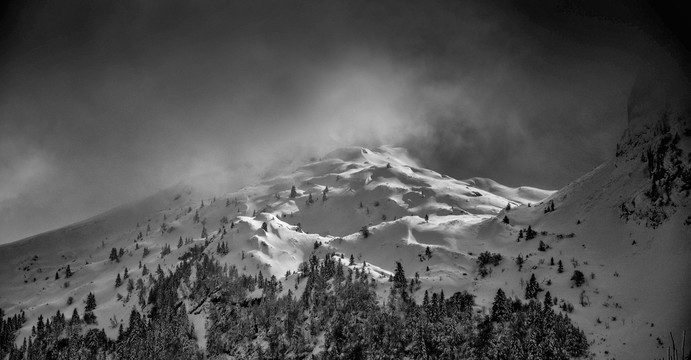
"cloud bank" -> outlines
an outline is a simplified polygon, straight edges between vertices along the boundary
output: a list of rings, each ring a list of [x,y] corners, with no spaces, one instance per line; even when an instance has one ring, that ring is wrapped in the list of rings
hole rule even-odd
[[[427,166],[457,178],[484,176],[514,186],[561,187],[611,156],[615,143],[626,124],[626,99],[637,70],[648,53],[668,53],[679,44],[660,44],[659,38],[668,38],[658,21],[644,16],[645,6],[578,4],[566,1],[545,5],[534,2],[488,5],[481,2],[435,1],[325,1],[319,2],[265,1],[201,2],[195,1],[49,2],[27,1],[8,5],[0,46],[0,242],[10,241],[75,221],[186,179],[211,174],[240,182],[252,180],[236,173],[263,173],[277,165],[322,154],[340,146],[393,144],[406,147]]]

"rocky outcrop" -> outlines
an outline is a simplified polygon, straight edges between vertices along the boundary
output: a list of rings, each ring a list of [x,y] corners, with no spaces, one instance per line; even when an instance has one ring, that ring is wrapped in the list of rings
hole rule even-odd
[[[642,189],[621,204],[621,216],[628,221],[632,220],[649,227],[655,228],[666,221],[680,208],[688,208],[690,204],[689,195],[691,188],[691,100],[689,82],[682,72],[672,70],[673,67],[661,68],[650,68],[639,75],[633,87],[628,103],[628,127],[617,147],[617,166],[639,168],[646,173],[647,178]],[[638,166],[630,163],[639,162]]]

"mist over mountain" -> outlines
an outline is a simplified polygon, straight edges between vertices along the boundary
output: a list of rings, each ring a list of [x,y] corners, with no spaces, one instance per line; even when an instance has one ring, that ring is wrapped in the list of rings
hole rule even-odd
[[[0,307],[9,315],[7,328],[12,332],[2,349],[11,358],[31,353],[43,356],[81,351],[100,356],[147,358],[205,356],[216,359],[276,357],[302,358],[310,354],[326,358],[347,356],[417,358],[449,352],[468,359],[516,350],[527,356],[652,358],[668,351],[667,334],[679,337],[691,323],[688,289],[691,224],[691,111],[673,83],[662,83],[668,88],[645,91],[651,80],[639,79],[629,101],[629,125],[608,161],[556,192],[527,186],[512,188],[480,176],[461,181],[425,168],[405,148],[386,146],[377,148],[349,147],[337,149],[293,169],[262,175],[256,183],[214,192],[193,182],[182,182],[148,197],[63,228],[0,246]],[[370,307],[366,313],[351,312],[361,306]],[[286,319],[281,323],[270,322],[271,315]],[[97,305],[81,307],[91,296]],[[549,342],[552,333],[563,334]],[[65,314],[72,314],[69,326]]]
[[[14,2],[3,8],[0,37],[0,329],[0,359],[461,359],[686,358],[685,335],[691,328],[691,196],[691,93],[687,47],[675,33],[679,19],[646,2],[524,2],[501,4],[466,2],[197,2],[42,3]]]
[[[162,189],[192,175],[214,174],[263,173],[274,163],[302,161],[342,146],[376,147],[384,143],[405,147],[428,167],[457,178],[485,176],[510,185],[530,184],[545,188],[559,188],[606,160],[626,123],[626,101],[636,74],[645,63],[659,64],[662,56],[684,61],[683,48],[654,6],[641,2],[524,2],[512,4],[440,1],[417,3],[352,1],[292,4],[281,1],[244,2],[210,2],[203,5],[187,1],[98,3],[72,0],[50,3],[38,1],[8,2],[2,14],[0,71],[0,242],[9,242],[76,221]]]

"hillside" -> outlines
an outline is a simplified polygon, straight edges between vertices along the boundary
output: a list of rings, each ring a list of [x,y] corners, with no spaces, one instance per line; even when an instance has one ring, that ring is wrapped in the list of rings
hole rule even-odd
[[[0,246],[0,306],[9,316],[24,311],[28,319],[15,342],[28,336],[37,318],[84,309],[82,302],[90,292],[96,296],[98,325],[111,338],[117,337],[119,324],[127,325],[132,308],[142,308],[123,285],[117,288],[114,281],[126,271],[130,279],[149,281],[143,272],[160,268],[165,272],[180,264],[179,256],[201,244],[206,254],[249,275],[275,276],[282,284],[295,284],[298,270],[312,256],[335,254],[351,269],[362,269],[375,281],[379,302],[387,299],[396,262],[400,262],[408,275],[418,277],[421,285],[411,295],[419,303],[426,291],[451,293],[466,290],[475,296],[475,313],[487,313],[499,287],[510,297],[524,298],[524,285],[533,274],[543,289],[559,300],[559,306],[574,305],[568,315],[584,330],[595,358],[653,358],[665,355],[670,333],[677,335],[691,327],[691,288],[687,285],[691,270],[691,211],[689,207],[691,131],[687,112],[660,112],[656,104],[633,112],[636,121],[619,144],[616,157],[557,192],[528,187],[511,188],[480,177],[460,181],[424,168],[399,147],[371,149],[356,147],[339,149],[292,171],[249,186],[210,197],[189,185],[179,185],[132,204],[126,205],[70,226]],[[205,306],[190,315],[200,348],[206,347]],[[486,251],[503,255],[498,265],[479,265],[479,255]],[[584,285],[575,287],[570,279],[576,270],[585,274]],[[536,232],[533,239],[525,238],[529,227]],[[525,260],[520,270],[516,262],[518,257]],[[296,297],[305,287],[295,285]],[[640,125],[643,116],[652,126]],[[65,278],[67,265],[74,275]],[[285,295],[292,286],[284,286],[281,294]],[[180,288],[180,293],[189,295],[190,289]],[[562,261],[564,270],[560,274],[557,263]]]

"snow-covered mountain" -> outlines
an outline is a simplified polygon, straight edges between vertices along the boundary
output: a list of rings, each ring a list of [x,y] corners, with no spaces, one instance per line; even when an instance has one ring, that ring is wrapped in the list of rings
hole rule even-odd
[[[127,271],[130,278],[146,280],[143,269],[172,269],[185,251],[197,244],[206,244],[206,253],[249,274],[275,275],[280,282],[294,284],[297,268],[313,254],[337,253],[354,259],[354,267],[363,268],[378,282],[387,284],[398,260],[409,274],[418,273],[422,288],[412,295],[419,303],[425,290],[452,292],[466,290],[476,296],[477,312],[487,312],[499,287],[509,296],[523,298],[525,282],[534,274],[542,287],[561,303],[575,305],[570,317],[585,331],[595,358],[652,358],[664,355],[672,333],[676,335],[691,328],[691,240],[691,214],[689,195],[691,188],[691,122],[686,108],[648,100],[639,100],[635,90],[630,107],[631,124],[612,159],[557,192],[528,187],[511,188],[483,178],[457,180],[425,168],[400,148],[384,146],[376,149],[353,147],[336,150],[293,171],[243,188],[209,196],[188,185],[179,185],[149,197],[66,227],[0,246],[0,306],[9,316],[24,310],[28,319],[16,342],[27,336],[39,315],[46,317],[58,311],[68,314],[93,292],[99,305],[94,312],[108,336],[116,338],[119,324],[126,324],[135,300],[128,297],[124,286],[114,287],[115,279]],[[201,347],[205,346],[204,308],[190,315]],[[501,254],[504,260],[495,266],[479,266],[478,257],[485,251]],[[574,286],[571,278],[576,269],[587,276],[582,286]],[[379,286],[376,291],[382,301],[387,297],[389,286]],[[529,229],[536,231],[534,239],[525,239]],[[110,257],[114,248],[118,254],[116,261]],[[68,265],[73,275],[65,278]],[[525,261],[519,270],[518,257]],[[565,271],[557,272],[560,261]]]

